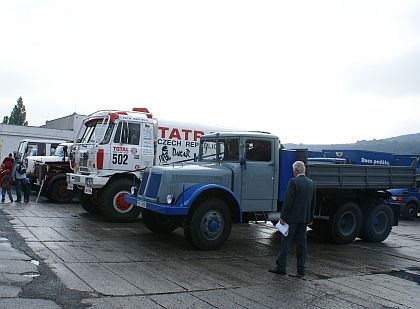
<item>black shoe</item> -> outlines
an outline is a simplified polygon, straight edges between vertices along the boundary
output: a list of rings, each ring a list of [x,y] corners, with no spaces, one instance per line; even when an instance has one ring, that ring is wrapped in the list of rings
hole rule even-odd
[[[302,277],[305,276],[305,272],[299,271],[298,270],[297,275],[298,277]]]
[[[277,268],[271,268],[268,270],[271,274],[272,273],[280,275],[286,275],[286,271],[282,270],[280,270]]]

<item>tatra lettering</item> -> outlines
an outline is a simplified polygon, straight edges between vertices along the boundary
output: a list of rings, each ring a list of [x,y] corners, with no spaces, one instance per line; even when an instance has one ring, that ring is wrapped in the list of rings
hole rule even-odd
[[[175,139],[182,140],[182,139],[186,140],[190,140],[191,137],[195,141],[197,141],[200,136],[204,135],[204,132],[199,130],[186,129],[182,129],[174,128],[170,129],[169,127],[157,127],[160,131],[160,138],[165,139]]]
[[[181,137],[178,129],[174,128],[171,132],[170,136],[169,134],[169,139],[176,139],[181,140]]]

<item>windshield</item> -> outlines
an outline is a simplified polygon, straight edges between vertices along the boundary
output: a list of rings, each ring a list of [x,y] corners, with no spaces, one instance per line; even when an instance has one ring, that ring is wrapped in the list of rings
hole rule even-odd
[[[64,157],[65,148],[67,148],[67,152],[66,155],[67,157],[70,153],[72,148],[72,146],[63,145],[59,145],[55,150],[54,154],[55,156]]]
[[[212,162],[220,161],[235,162],[239,161],[239,138],[224,137],[222,138],[207,138],[205,139],[201,138],[200,140],[199,161]]]
[[[80,143],[87,143],[102,142],[104,138],[105,132],[106,134],[107,130],[108,119],[106,118],[102,119],[99,119],[91,120],[85,123],[86,128],[82,136],[78,141]]]
[[[64,155],[64,147],[63,145],[59,145],[56,149],[54,155],[56,156],[63,157]]]

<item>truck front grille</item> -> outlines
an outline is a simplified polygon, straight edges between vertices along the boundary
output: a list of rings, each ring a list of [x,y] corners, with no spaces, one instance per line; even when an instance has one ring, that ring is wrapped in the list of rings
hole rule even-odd
[[[163,174],[158,174],[152,173],[150,177],[149,177],[146,194],[146,197],[154,199],[156,199],[159,189],[161,181],[162,175]]]
[[[149,171],[145,171],[143,174],[140,187],[139,191],[139,195],[144,195],[145,188],[149,177]]]
[[[80,158],[79,162],[79,166],[82,167],[87,167],[87,161],[88,161],[86,157],[86,159],[84,158]]]

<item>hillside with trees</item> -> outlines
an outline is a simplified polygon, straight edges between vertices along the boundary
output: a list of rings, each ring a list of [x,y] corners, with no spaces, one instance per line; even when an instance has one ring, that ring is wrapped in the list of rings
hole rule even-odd
[[[306,149],[314,151],[326,150],[330,149],[351,150],[364,150],[385,152],[397,154],[420,154],[420,133],[416,133],[383,139],[365,140],[355,142],[357,143],[341,144],[296,144],[290,143],[284,144],[284,147],[288,149]]]

